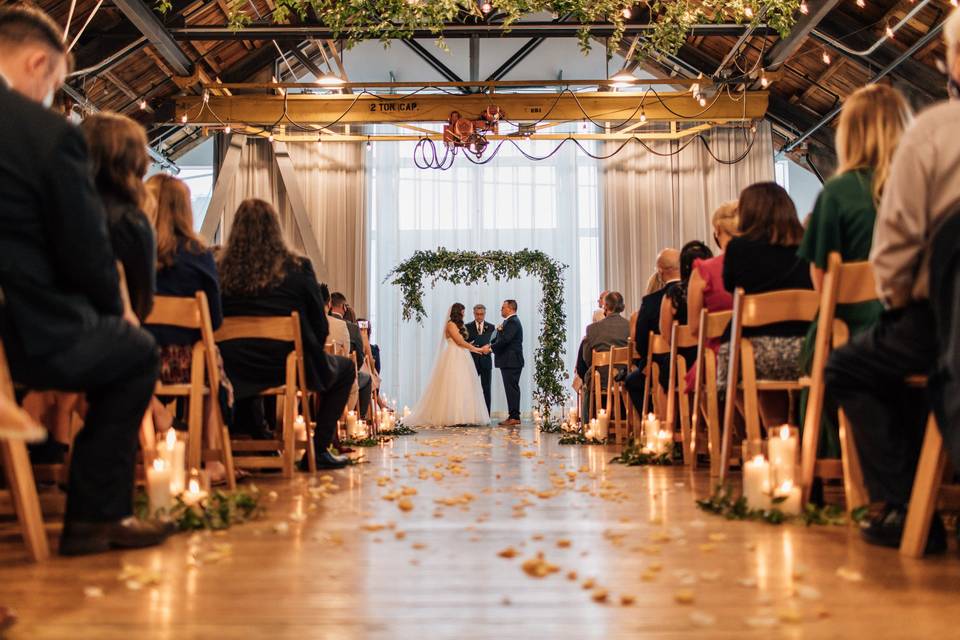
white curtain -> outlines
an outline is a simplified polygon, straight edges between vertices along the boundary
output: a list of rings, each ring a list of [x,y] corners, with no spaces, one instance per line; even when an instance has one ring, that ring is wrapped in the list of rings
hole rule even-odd
[[[401,319],[401,289],[384,280],[390,270],[418,250],[432,250],[442,246],[452,250],[503,250],[538,249],[567,265],[565,289],[567,316],[566,360],[571,371],[576,350],[599,291],[598,163],[568,145],[546,161],[529,161],[507,142],[492,162],[478,167],[461,155],[448,171],[415,168],[412,143],[376,143],[368,154],[369,252],[370,296],[373,339],[382,349],[384,393],[411,407],[416,403],[430,374],[448,308],[456,301],[466,305],[466,321],[470,321],[475,303],[487,306],[487,321],[498,325],[502,300],[517,299],[524,332],[525,367],[521,383],[522,411],[530,410],[534,350],[541,322],[537,309],[541,295],[539,282],[532,276],[505,282],[493,281],[475,286],[455,286],[444,281],[425,282],[424,303],[428,316],[423,325]],[[505,415],[506,403],[498,371],[493,371],[493,415]],[[525,151],[542,157],[555,148],[556,141],[520,141]]]
[[[716,161],[700,141],[694,140],[674,155],[687,141],[648,141],[652,151],[632,143],[603,164],[604,205],[603,219],[605,288],[621,291],[625,296],[628,312],[637,309],[648,279],[654,270],[656,254],[664,247],[679,248],[689,240],[701,240],[712,245],[710,219],[713,211],[722,202],[736,198],[743,188],[758,181],[770,181],[774,179],[773,150],[769,124],[760,123],[755,136],[746,130],[718,127],[704,134],[710,151],[721,160],[731,161],[746,153],[742,160],[732,165]]]
[[[322,256],[322,264],[314,264],[318,278],[328,284],[332,291],[342,291],[360,315],[367,314],[365,216],[364,147],[358,143],[287,143],[287,149],[295,171],[297,186],[304,200],[308,216]],[[243,149],[237,174],[226,202],[220,241],[224,242],[228,236],[236,209],[245,198],[259,198],[271,202],[277,208],[286,240],[292,248],[302,253],[304,245],[270,142],[259,139],[249,139]]]

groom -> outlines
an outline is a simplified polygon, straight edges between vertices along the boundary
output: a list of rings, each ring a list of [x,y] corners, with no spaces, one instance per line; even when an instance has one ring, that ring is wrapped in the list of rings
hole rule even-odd
[[[494,325],[485,321],[486,307],[480,304],[473,306],[474,322],[466,325],[467,335],[467,342],[477,347],[489,345],[495,329]],[[491,387],[492,359],[491,354],[477,354],[472,355],[478,375],[479,375],[487,409],[489,414],[491,406]]]
[[[505,300],[501,308],[501,314],[504,319],[495,332],[490,344],[495,355],[495,365],[501,372],[509,411],[508,418],[499,426],[515,426],[520,425],[520,379],[524,363],[522,343],[522,326],[516,315],[518,306],[516,300]]]

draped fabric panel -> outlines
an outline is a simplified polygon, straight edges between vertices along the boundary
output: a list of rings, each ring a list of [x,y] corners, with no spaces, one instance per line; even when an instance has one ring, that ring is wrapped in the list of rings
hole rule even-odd
[[[366,263],[364,147],[357,143],[287,143],[287,149],[295,171],[297,185],[305,203],[307,214],[322,255],[322,263],[314,265],[318,277],[329,284],[331,291],[342,291],[360,316],[368,314]],[[245,198],[261,198],[274,204],[279,214],[285,238],[293,249],[305,254],[303,240],[269,141],[251,138],[243,148],[239,168],[226,202],[220,238],[221,244],[228,237],[237,207]]]
[[[771,181],[774,177],[772,142],[769,124],[760,123],[752,147],[749,140],[754,136],[741,129],[716,128],[704,134],[713,154],[722,160],[733,160],[746,153],[742,160],[734,164],[724,164],[711,157],[704,145],[695,139],[684,148],[685,141],[649,141],[652,152],[638,145],[629,145],[603,165],[604,207],[603,223],[605,287],[624,293],[628,312],[637,309],[649,276],[653,273],[657,253],[664,247],[680,248],[688,240],[701,240],[712,245],[710,219],[715,208],[724,201],[736,198],[742,188],[759,181]],[[674,155],[668,154],[682,147],[682,151]]]

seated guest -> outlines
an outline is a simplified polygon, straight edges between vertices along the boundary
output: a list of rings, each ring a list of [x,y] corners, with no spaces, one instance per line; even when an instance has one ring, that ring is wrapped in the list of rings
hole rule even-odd
[[[739,233],[727,244],[723,266],[723,282],[727,291],[733,293],[736,288],[742,288],[746,294],[795,289],[812,289],[808,263],[796,254],[803,231],[791,198],[783,188],[772,182],[753,184],[742,191],[739,200]],[[782,380],[800,378],[800,353],[809,322],[785,322],[760,327],[743,329],[743,336],[751,339],[754,350],[757,378]],[[784,393],[760,393],[760,411],[763,424],[768,427],[789,420],[788,399]],[[722,392],[726,385],[729,339],[729,327],[718,355],[718,387]]]
[[[648,349],[650,332],[659,333],[660,307],[668,285],[679,280],[679,252],[672,248],[666,248],[658,255],[656,263],[656,272],[650,279],[650,284],[663,283],[662,287],[647,295],[642,299],[634,329],[636,349],[640,357],[637,369],[630,372],[623,381],[637,412],[642,410],[645,380],[643,371],[646,365],[646,357]],[[658,362],[660,369],[660,384],[666,388],[669,374],[666,357],[658,356]]]
[[[319,394],[314,441],[318,467],[326,469],[343,467],[348,461],[329,452],[337,422],[343,412],[355,375],[350,359],[326,355],[324,347],[328,331],[328,323],[318,284],[310,260],[290,252],[283,239],[277,214],[269,203],[256,199],[247,199],[239,205],[226,246],[218,259],[224,316],[288,316],[294,311],[299,312],[308,388]],[[234,386],[237,399],[252,397],[263,389],[284,384],[286,359],[292,344],[269,340],[243,339],[221,343],[220,347],[226,370]],[[305,469],[305,456],[300,466]]]
[[[372,323],[368,320],[364,318],[358,318],[358,324],[363,332],[364,330],[367,336],[371,356],[374,363],[375,370],[379,374],[381,371],[381,354],[379,345],[372,342]]]
[[[885,85],[876,84],[860,88],[844,101],[836,133],[836,145],[839,161],[838,174],[826,182],[807,221],[807,228],[798,254],[810,262],[811,275],[815,288],[820,288],[830,252],[839,252],[844,262],[868,260],[873,237],[876,209],[888,177],[894,152],[911,118],[911,111],[904,97],[895,89]],[[846,323],[853,336],[874,325],[882,310],[882,305],[875,300],[859,304],[837,306],[836,317]],[[824,411],[821,420],[821,457],[840,457],[839,430],[833,411]],[[804,372],[809,373],[812,362],[817,325],[814,321],[809,329],[802,356]],[[806,389],[801,395],[801,406],[806,407]],[[834,404],[827,399],[826,406]]]
[[[605,305],[604,301],[608,291],[602,291],[598,299],[598,308],[593,311],[592,318],[592,323],[598,322],[602,320],[606,317]]]
[[[627,345],[630,331],[629,322],[621,315],[624,309],[623,297],[619,292],[611,291],[604,296],[604,318],[588,326],[580,351],[579,359],[588,365],[588,369],[582,373],[581,377],[584,382],[583,388],[582,415],[587,417],[590,397],[593,391],[593,369],[592,358],[594,351],[609,351],[614,347],[623,347]],[[601,388],[606,388],[608,372],[604,370],[601,374]],[[602,398],[597,400],[597,408],[602,407],[603,402]]]
[[[688,286],[694,267],[695,262],[712,258],[713,254],[703,242],[697,241],[691,241],[684,245],[680,253],[680,280],[667,285],[664,300],[668,304],[661,304],[659,323],[659,333],[666,337],[668,344],[671,340],[672,326],[675,319],[679,324],[684,325],[689,323],[687,300]]]
[[[732,310],[732,295],[724,288],[722,276],[723,270],[724,252],[729,242],[736,234],[739,221],[736,201],[723,202],[713,214],[712,221],[715,242],[722,253],[711,258],[695,260],[687,289],[687,323],[694,335],[698,335],[701,312],[704,308],[710,313]],[[695,363],[689,367],[686,383],[687,392],[692,392],[695,383],[696,367]],[[706,346],[715,354],[720,345],[719,340],[710,340]]]
[[[906,130],[895,153],[877,215],[870,258],[885,309],[876,324],[830,355],[825,372],[828,391],[833,394],[851,422],[865,482],[872,501],[885,503],[885,509],[860,533],[868,543],[896,548],[901,540],[907,504],[910,497],[930,405],[925,390],[905,386],[905,376],[930,373],[946,345],[939,345],[929,286],[931,275],[929,244],[934,229],[960,212],[960,146],[954,133],[960,130],[960,33],[960,10],[953,10],[944,27],[949,71],[954,100],[929,108]],[[946,447],[955,462],[957,421],[943,420],[943,398],[956,397],[955,383],[934,375],[928,390],[936,408]],[[944,552],[946,541],[942,520],[935,514],[927,544],[927,553]],[[956,300],[944,300],[944,304],[956,305]]]
[[[345,323],[349,337],[349,352],[352,357],[359,355],[359,364],[361,369],[365,361],[365,351],[364,342],[359,328],[355,321],[348,321],[345,316],[349,309],[346,297],[341,292],[333,292],[330,297],[329,307],[331,317]],[[358,371],[357,382],[359,397],[359,416],[364,417],[368,415],[372,394],[372,378],[369,371]],[[355,320],[355,315],[350,316]]]
[[[217,330],[222,322],[222,315],[219,279],[213,254],[193,228],[193,213],[189,187],[181,180],[161,172],[147,180],[146,189],[150,197],[157,240],[157,295],[193,298],[198,291],[203,291],[207,297],[212,329]],[[146,326],[154,337],[160,349],[160,380],[166,384],[186,383],[190,381],[193,345],[200,339],[200,331],[164,325]],[[221,370],[218,394],[222,417],[228,428],[233,426],[232,388],[225,372]],[[222,463],[214,461],[206,463],[206,469],[214,480],[222,478],[225,473]]]
[[[62,555],[88,554],[123,547],[142,547],[160,543],[167,537],[166,527],[139,521],[133,515],[133,493],[139,428],[157,379],[157,354],[152,336],[135,325],[137,318],[123,307],[115,258],[110,243],[104,210],[93,184],[86,144],[80,131],[61,116],[44,107],[64,81],[68,58],[62,31],[45,13],[25,5],[0,6],[0,144],[5,156],[0,166],[0,282],[4,298],[0,312],[0,331],[14,381],[32,389],[53,389],[86,393],[87,409],[84,426],[75,439],[72,453],[63,530],[59,550]]]
[[[155,285],[156,245],[150,221],[143,212],[146,196],[143,179],[149,165],[146,134],[142,126],[128,117],[113,113],[101,112],[88,115],[81,124],[90,155],[94,181],[104,206],[111,243],[115,255],[122,265],[132,308],[142,324],[152,308]]]

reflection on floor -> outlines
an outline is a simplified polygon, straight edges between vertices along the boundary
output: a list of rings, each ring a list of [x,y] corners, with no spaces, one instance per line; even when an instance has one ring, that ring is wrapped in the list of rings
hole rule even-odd
[[[363,452],[367,462],[326,476],[254,480],[264,493],[276,492],[265,519],[218,534],[180,534],[159,549],[29,564],[23,561],[21,545],[9,536],[0,545],[0,604],[15,608],[21,617],[10,638],[606,638],[765,637],[816,638],[893,638],[950,637],[960,615],[957,554],[921,561],[902,560],[895,551],[866,547],[852,528],[732,522],[699,511],[693,501],[709,490],[706,471],[609,465],[615,448],[564,446],[527,427],[426,431]],[[135,583],[117,579],[125,564]]]

